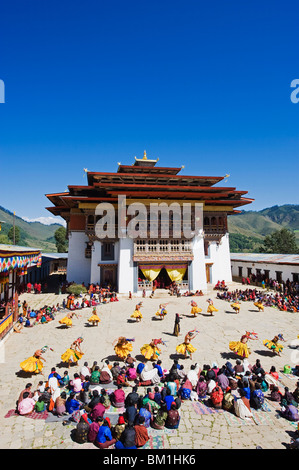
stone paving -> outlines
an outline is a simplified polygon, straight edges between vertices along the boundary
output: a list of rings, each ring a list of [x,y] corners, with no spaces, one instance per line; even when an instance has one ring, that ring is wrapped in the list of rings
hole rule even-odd
[[[140,323],[134,323],[130,317],[139,298],[120,297],[119,302],[96,307],[101,320],[99,327],[92,327],[86,322],[91,313],[90,307],[77,312],[78,318],[74,317],[72,328],[64,329],[58,322],[66,313],[60,311],[53,322],[22,330],[21,334],[12,333],[2,342],[0,370],[1,375],[0,396],[0,449],[97,449],[91,444],[77,444],[71,438],[72,425],[63,426],[61,422],[47,423],[43,420],[35,420],[19,416],[4,418],[7,412],[13,408],[20,392],[28,381],[32,382],[35,390],[39,380],[46,378],[54,365],[61,374],[66,368],[60,366],[60,356],[70,345],[73,340],[79,336],[84,338],[83,346],[84,356],[79,365],[70,368],[70,376],[79,371],[83,360],[91,365],[95,359],[100,364],[103,359],[116,360],[112,343],[121,335],[135,339],[133,346],[133,353],[137,360],[141,360],[140,347],[154,338],[162,337],[168,344],[161,347],[163,367],[169,368],[176,356],[175,348],[183,339],[186,332],[194,328],[201,331],[192,343],[197,349],[192,359],[179,360],[188,371],[191,363],[208,364],[215,362],[220,366],[228,360],[234,363],[237,358],[229,350],[229,341],[238,340],[245,331],[257,331],[259,340],[250,342],[251,350],[250,361],[252,365],[258,357],[267,372],[273,364],[280,373],[280,384],[288,386],[292,392],[296,385],[296,379],[291,379],[280,372],[285,364],[295,365],[299,363],[299,349],[293,349],[291,342],[296,339],[299,332],[299,315],[295,313],[281,312],[274,308],[266,307],[264,313],[259,313],[251,302],[242,302],[240,315],[235,314],[229,303],[216,299],[216,292],[211,290],[205,296],[195,298],[202,311],[195,319],[191,314],[190,298],[178,298],[163,294],[151,299],[143,299],[142,313],[144,317]],[[181,408],[181,421],[179,429],[171,432],[160,432],[163,437],[163,448],[171,449],[253,449],[260,445],[263,449],[283,449],[297,429],[295,425],[280,417],[275,408],[271,406],[271,411],[263,413],[264,422],[250,425],[238,420],[228,419],[227,412],[207,414],[197,414],[194,407],[195,402],[185,401]],[[19,363],[31,355],[46,344],[54,350],[45,352],[44,376],[23,377],[20,373]],[[33,294],[23,294],[20,299],[21,303],[25,298],[31,308],[61,303],[65,295],[49,294],[37,295]],[[262,339],[271,339],[277,333],[283,333],[286,340],[281,357],[274,355],[262,345]],[[175,312],[184,316],[181,322],[181,337],[172,336]],[[167,302],[167,315],[163,321],[154,316],[161,302]],[[208,305],[206,301],[210,296],[214,299],[214,304],[219,310],[213,317],[206,313]],[[243,287],[238,284],[231,283],[230,288]]]

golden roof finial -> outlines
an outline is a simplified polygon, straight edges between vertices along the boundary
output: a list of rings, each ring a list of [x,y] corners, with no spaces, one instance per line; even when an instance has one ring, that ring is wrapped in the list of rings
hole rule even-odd
[[[144,153],[143,160],[147,160],[146,152],[144,149]]]

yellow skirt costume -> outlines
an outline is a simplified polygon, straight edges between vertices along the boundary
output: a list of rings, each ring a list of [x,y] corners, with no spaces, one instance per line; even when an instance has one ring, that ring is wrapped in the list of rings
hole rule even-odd
[[[141,313],[140,310],[138,310],[136,309],[131,316],[131,318],[143,318]]]
[[[129,342],[125,342],[127,343],[120,344],[116,344],[116,347],[115,345],[114,350],[117,356],[123,359],[124,358],[126,358],[129,353],[133,350],[133,347],[131,343]]]
[[[276,343],[272,341],[265,339],[267,340],[263,340],[263,342],[264,346],[265,346],[272,351],[278,353],[282,352],[283,348],[283,347],[280,343]]]
[[[67,316],[65,317],[60,320],[59,321],[60,324],[65,324],[67,326],[72,326],[72,320],[68,317]]]
[[[190,343],[184,343],[186,342],[179,344],[176,348],[177,353],[185,355],[186,353],[191,354],[195,352],[196,350],[196,348]]]
[[[21,369],[29,373],[35,373],[37,374],[42,371],[43,367],[43,361],[38,358],[34,356],[32,356],[28,358],[21,363],[20,364]]]
[[[240,311],[240,304],[236,303],[232,303],[231,306],[235,311]]]
[[[161,353],[161,349],[160,349],[156,346],[154,346],[154,347],[149,344],[145,344],[141,347],[140,351],[141,353],[146,359],[151,360],[157,360],[159,356]]]
[[[248,358],[250,354],[250,350],[247,345],[247,344],[240,341],[233,341],[229,343],[229,349],[234,352],[239,356],[243,358]]]
[[[202,309],[197,306],[193,306],[191,310],[191,314],[196,315],[198,313],[202,312]]]
[[[88,320],[88,322],[95,322],[97,323],[101,321],[97,314],[93,314]]]
[[[213,305],[209,305],[208,310],[207,308],[207,313],[209,313],[218,312],[218,308],[217,310]]]
[[[260,312],[261,310],[264,311],[264,307],[262,303],[260,302],[255,302],[254,305],[255,306],[257,307]]]
[[[167,312],[165,308],[160,308],[156,313],[155,315],[161,317],[167,315]],[[163,314],[162,312],[163,310]]]
[[[81,359],[84,354],[85,353],[82,353],[77,350],[70,348],[68,348],[61,356],[61,360],[64,362],[68,363],[69,362],[76,362]]]

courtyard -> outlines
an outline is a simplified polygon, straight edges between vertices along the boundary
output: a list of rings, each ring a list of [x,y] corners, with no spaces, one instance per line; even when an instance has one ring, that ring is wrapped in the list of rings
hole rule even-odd
[[[220,366],[228,360],[234,365],[237,358],[228,348],[229,341],[238,341],[246,331],[255,331],[258,335],[258,340],[248,342],[251,352],[249,362],[253,365],[258,357],[267,373],[273,364],[279,372],[281,389],[287,385],[292,392],[295,388],[298,377],[283,374],[284,365],[289,364],[294,367],[299,361],[299,352],[291,344],[299,333],[299,319],[296,313],[282,312],[275,308],[266,307],[263,313],[257,311],[252,302],[242,302],[240,314],[235,313],[228,302],[216,299],[216,292],[211,288],[204,296],[195,299],[202,311],[195,319],[191,313],[190,297],[172,297],[165,291],[157,291],[153,299],[136,297],[131,300],[124,296],[119,296],[119,302],[98,306],[97,311],[101,321],[98,327],[91,327],[87,321],[91,314],[91,307],[76,311],[78,317],[74,316],[72,328],[64,329],[58,322],[65,315],[65,311],[60,311],[52,322],[22,329],[21,334],[11,333],[2,344],[0,369],[1,377],[0,410],[0,449],[96,449],[93,444],[77,444],[71,437],[72,425],[63,426],[61,422],[7,415],[10,410],[14,409],[17,398],[28,382],[32,382],[34,391],[41,379],[45,381],[54,365],[61,376],[66,368],[61,365],[61,355],[77,337],[82,336],[84,340],[82,346],[84,356],[78,365],[69,369],[70,378],[78,371],[86,360],[90,367],[95,360],[100,365],[105,358],[112,362],[116,360],[112,343],[120,336],[134,338],[132,355],[139,361],[143,358],[139,352],[142,345],[150,342],[152,338],[162,338],[167,346],[161,346],[162,352],[161,358],[163,367],[169,369],[177,356],[175,347],[183,341],[185,334],[195,328],[200,332],[192,342],[197,349],[192,359],[178,359],[188,372],[190,364],[211,364],[215,362]],[[254,421],[244,421],[225,411],[212,412],[198,402],[184,401],[181,408],[181,422],[178,430],[158,431],[153,434],[148,448],[175,449],[254,449],[259,445],[264,449],[283,449],[295,434],[296,425],[279,416],[278,407],[266,399],[267,411],[256,412]],[[44,355],[46,360],[43,371],[44,375],[25,377],[20,373],[20,363],[46,344],[50,348]],[[26,300],[29,306],[33,308],[60,303],[66,295],[47,294],[21,294],[20,301]],[[265,339],[269,339],[281,332],[286,340],[281,356],[275,356],[261,343]],[[135,323],[130,317],[140,299],[143,304],[141,310],[143,317],[141,323]],[[172,336],[176,312],[182,315],[180,337]],[[160,303],[166,303],[167,315],[162,322],[155,315]],[[211,296],[218,311],[211,317],[207,312],[207,300]],[[230,290],[243,287],[233,282],[228,284]]]

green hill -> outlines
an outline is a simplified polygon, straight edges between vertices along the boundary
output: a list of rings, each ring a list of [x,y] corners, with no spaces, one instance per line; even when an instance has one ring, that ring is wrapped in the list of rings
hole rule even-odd
[[[284,227],[294,232],[296,236],[298,247],[299,245],[299,205],[289,205],[277,206],[278,205],[259,211],[242,211],[242,213],[234,215],[230,215],[228,218],[228,227],[230,235],[231,251],[243,252],[256,252],[263,243],[263,240],[265,236],[270,234],[277,230],[280,230]]]
[[[15,226],[19,228],[21,237],[18,244],[24,246],[32,247],[41,249],[45,252],[57,252],[54,236],[55,231],[62,225],[58,224],[45,225],[39,222],[28,222],[24,220],[16,215],[15,218]],[[0,243],[11,243],[7,236],[10,229],[13,225],[13,213],[6,209],[0,206],[0,220],[6,223],[1,223]]]

